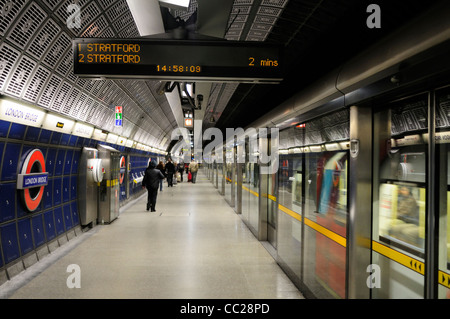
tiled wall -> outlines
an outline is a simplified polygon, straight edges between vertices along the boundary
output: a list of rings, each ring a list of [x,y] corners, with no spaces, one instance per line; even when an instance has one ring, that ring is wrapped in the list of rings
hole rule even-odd
[[[82,232],[78,213],[77,194],[78,168],[81,151],[84,146],[95,147],[98,143],[110,145],[120,151],[125,156],[129,155],[131,166],[131,172],[138,173],[146,169],[149,158],[156,159],[156,155],[143,151],[72,135],[0,120],[0,285],[22,271]],[[48,174],[48,184],[44,190],[44,195],[40,205],[37,210],[31,213],[26,211],[22,205],[20,191],[16,190],[17,176],[24,158],[29,151],[37,148],[41,150],[45,159],[46,170]],[[130,177],[130,191],[127,198],[140,195],[143,191],[140,184],[136,184]],[[124,183],[121,188],[121,201],[127,200]]]

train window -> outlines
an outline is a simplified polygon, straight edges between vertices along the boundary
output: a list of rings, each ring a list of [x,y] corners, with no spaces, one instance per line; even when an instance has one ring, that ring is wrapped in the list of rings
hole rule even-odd
[[[374,114],[374,129],[373,202],[373,262],[381,268],[382,281],[381,288],[373,291],[372,298],[423,298],[424,275],[426,201],[427,184],[426,179],[427,145],[425,136],[428,132],[428,92],[389,103],[383,110]]]
[[[285,155],[280,157],[279,174],[279,189],[278,194],[279,200],[279,204],[288,209],[300,214],[302,213],[302,154],[293,155]]]
[[[438,273],[438,297],[443,298],[450,299],[450,143],[450,88],[440,90],[436,92],[436,131],[435,135],[436,147],[436,157],[437,159],[436,172],[439,172],[439,224],[439,251],[438,262],[439,266]]]

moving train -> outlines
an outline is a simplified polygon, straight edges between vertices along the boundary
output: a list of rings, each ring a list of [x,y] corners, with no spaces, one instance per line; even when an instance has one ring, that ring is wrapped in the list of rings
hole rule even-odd
[[[307,89],[296,94],[246,128],[277,128],[280,135],[257,136],[257,150],[249,142],[253,137],[244,134],[225,141],[204,158],[213,159],[204,164],[207,176],[307,298],[450,298],[450,59],[450,21],[446,15],[450,10],[448,4],[419,18],[340,67]],[[270,164],[250,160],[252,154],[264,152],[278,151],[277,168],[272,172],[263,169]]]

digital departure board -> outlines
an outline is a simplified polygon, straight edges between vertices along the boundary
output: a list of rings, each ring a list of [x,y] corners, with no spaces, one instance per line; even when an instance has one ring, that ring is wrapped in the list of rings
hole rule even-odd
[[[178,40],[132,39],[110,39],[81,38],[73,40],[74,62],[74,74],[81,77],[151,79],[178,81],[226,81],[260,83],[279,83],[283,78],[283,70],[282,51],[280,47],[258,42]]]

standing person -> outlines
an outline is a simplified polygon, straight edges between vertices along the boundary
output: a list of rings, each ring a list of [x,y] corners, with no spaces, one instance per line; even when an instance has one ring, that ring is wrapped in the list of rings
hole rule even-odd
[[[168,187],[173,187],[173,176],[175,172],[175,167],[171,160],[172,159],[169,159],[165,166],[165,168],[167,176]]]
[[[193,159],[189,165],[189,169],[192,175],[192,183],[194,183],[196,182],[196,178],[198,170],[198,163],[196,163]]]
[[[164,165],[162,161],[160,161],[158,165],[155,167],[160,170],[163,175],[165,176],[165,169]],[[160,191],[163,191],[163,179],[160,179],[159,181]]]
[[[184,163],[182,162],[180,162],[177,167],[177,169],[180,174],[180,181],[183,182],[184,165]]]
[[[165,178],[159,169],[156,169],[156,162],[151,160],[148,167],[145,172],[143,181],[142,183],[143,187],[147,188],[148,194],[147,206],[146,210],[148,211],[151,207],[151,211],[153,212],[157,211],[155,209],[158,191],[159,181]]]

